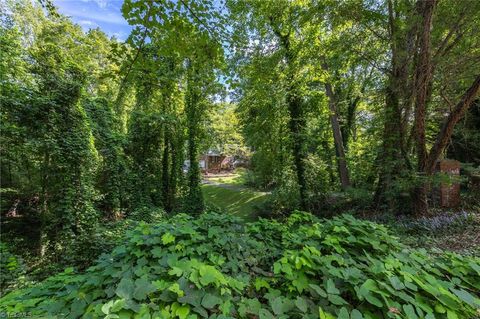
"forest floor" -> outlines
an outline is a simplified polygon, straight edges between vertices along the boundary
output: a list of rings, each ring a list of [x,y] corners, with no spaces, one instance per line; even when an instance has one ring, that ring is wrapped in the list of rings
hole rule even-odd
[[[474,208],[453,211],[432,210],[430,215],[417,219],[407,216],[393,217],[377,213],[375,218],[366,218],[373,221],[384,224],[400,238],[402,242],[416,248],[423,248],[444,251],[451,251],[463,254],[475,255],[480,256],[480,212]]]
[[[245,181],[244,175],[241,171],[238,173],[220,177],[211,176],[204,179],[202,188],[206,204],[212,206],[217,207],[231,214],[242,218],[248,221],[253,220],[257,218],[256,212],[257,208],[267,200],[269,192],[261,192],[244,185]]]
[[[431,248],[437,249],[441,251],[451,251],[463,254],[468,254],[480,256],[480,214],[473,212],[468,213],[464,212],[457,212],[455,213],[440,213],[437,217],[429,218],[430,221],[425,223],[419,223],[412,228],[407,228],[399,231],[402,241],[414,247]]]

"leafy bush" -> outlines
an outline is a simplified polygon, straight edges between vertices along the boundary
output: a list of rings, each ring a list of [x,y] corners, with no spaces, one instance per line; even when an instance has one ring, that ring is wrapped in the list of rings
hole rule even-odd
[[[25,267],[22,260],[18,257],[12,254],[5,243],[0,243],[0,295],[1,295],[17,286],[22,284],[25,279]]]
[[[295,213],[283,222],[263,220],[245,225],[234,217],[212,213],[206,213],[196,218],[181,214],[155,225],[142,223],[128,234],[128,240],[122,245],[116,247],[111,254],[102,256],[97,263],[83,274],[75,274],[72,268],[31,288],[15,291],[0,299],[0,311],[15,312],[29,311],[34,315],[94,318],[284,318],[469,318],[477,315],[480,308],[480,258],[462,256],[450,253],[432,256],[424,250],[411,249],[403,245],[383,226],[346,215],[323,221],[307,213]]]
[[[150,206],[143,206],[139,208],[138,208],[131,213],[129,217],[130,219],[138,221],[143,221],[149,223],[154,222],[162,218],[165,213],[163,209]]]
[[[125,240],[125,233],[137,226],[139,222],[130,219],[110,220],[105,220],[101,223],[97,224],[91,236],[82,241],[77,242],[76,249],[58,259],[51,255],[38,256],[38,247],[37,234],[33,231],[38,229],[38,220],[33,219],[13,218],[7,223],[2,223],[2,243],[0,244],[1,260],[2,261],[0,273],[2,292],[25,285],[29,283],[42,281],[46,278],[63,271],[67,267],[73,266],[77,269],[83,270],[94,264],[101,254],[109,252],[119,244]],[[15,258],[17,264],[17,268],[13,269],[7,266],[10,258]],[[24,233],[20,233],[23,229]]]
[[[331,192],[326,195],[322,199],[319,203],[317,210],[322,216],[337,215],[342,212],[360,212],[368,210],[372,205],[373,193],[365,189],[351,187],[342,192]]]

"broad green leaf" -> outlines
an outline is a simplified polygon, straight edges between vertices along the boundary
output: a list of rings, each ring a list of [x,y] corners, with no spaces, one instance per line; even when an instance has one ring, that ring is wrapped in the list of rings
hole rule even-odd
[[[285,313],[292,308],[292,303],[287,299],[281,296],[279,296],[274,299],[271,304],[272,309],[275,315],[281,315]]]
[[[332,294],[328,294],[328,299],[332,304],[337,305],[344,305],[348,304],[341,296]]]
[[[190,311],[190,310],[189,306],[185,305],[177,308],[175,312],[179,319],[186,319]]]
[[[259,314],[259,319],[275,319],[275,318],[268,310],[264,309],[260,309]]]
[[[138,300],[142,300],[146,299],[146,296],[151,293],[155,291],[156,291],[156,287],[146,279],[144,278],[140,278],[135,281],[135,289],[133,295],[134,298]]]
[[[164,233],[166,234],[162,235],[161,239],[163,244],[166,245],[175,241],[175,237],[172,234],[168,233]]]
[[[295,301],[295,306],[301,311],[305,313],[308,309],[308,305],[304,298],[297,296],[296,300]]]
[[[103,305],[101,309],[104,314],[108,314],[110,313],[110,309],[112,306],[114,302],[113,300],[112,300],[108,302]]]
[[[404,310],[407,317],[407,318],[412,319],[418,319],[418,317],[415,311],[415,310],[412,305],[403,305],[403,310]]]
[[[338,319],[350,319],[349,313],[347,309],[348,308],[342,307],[339,312],[338,315]]]
[[[77,298],[76,297],[72,304],[71,309],[70,316],[75,317],[77,317],[84,313],[84,309],[86,308],[87,304],[85,300]]]
[[[451,310],[447,309],[447,319],[457,319],[459,318],[456,312]]]
[[[327,297],[327,293],[319,286],[315,284],[309,284],[309,287],[313,289],[319,296],[325,298]]]
[[[222,299],[220,297],[207,293],[203,298],[201,303],[203,307],[208,308],[206,309],[211,309],[218,305],[222,303]]]
[[[397,290],[401,290],[405,288],[405,286],[400,280],[397,276],[393,276],[388,278],[393,287]]]
[[[451,291],[460,299],[464,302],[468,304],[472,307],[479,307],[480,309],[480,300],[477,298],[476,298],[468,292],[462,289],[459,289],[451,288]]]
[[[184,291],[182,290],[177,282],[174,282],[168,289],[168,290],[173,292],[177,294],[179,297],[183,297],[184,295]]]
[[[133,296],[134,289],[134,285],[133,281],[129,278],[122,278],[115,292],[120,298],[131,299]]]
[[[328,279],[327,282],[327,293],[330,294],[340,294],[340,292],[336,287],[334,281],[332,279]]]
[[[363,319],[363,315],[362,314],[359,310],[355,309],[354,308],[351,312],[351,319]]]

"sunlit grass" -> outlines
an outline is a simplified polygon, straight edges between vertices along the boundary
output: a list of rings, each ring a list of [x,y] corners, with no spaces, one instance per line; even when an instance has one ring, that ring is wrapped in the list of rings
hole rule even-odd
[[[268,195],[267,193],[254,191],[247,188],[231,189],[224,188],[214,185],[203,185],[203,192],[206,203],[211,204],[220,208],[233,215],[241,217],[247,220],[252,220],[256,218],[256,207],[264,203]]]
[[[207,180],[212,182],[225,184],[240,185],[245,185],[246,181],[246,170],[242,168],[237,168],[234,173],[228,176],[210,177],[206,177]]]

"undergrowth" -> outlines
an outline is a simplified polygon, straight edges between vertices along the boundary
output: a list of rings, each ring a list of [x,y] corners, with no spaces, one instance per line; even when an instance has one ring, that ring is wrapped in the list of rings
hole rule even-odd
[[[132,219],[121,219],[112,221],[106,220],[102,223],[96,226],[95,231],[82,248],[77,254],[63,255],[61,261],[46,255],[42,257],[37,255],[38,243],[30,237],[32,235],[29,231],[24,234],[19,233],[20,226],[24,224],[20,221],[14,230],[12,227],[6,229],[2,228],[2,234],[0,244],[0,297],[12,290],[36,283],[63,271],[67,267],[73,266],[78,270],[83,270],[95,263],[95,262],[102,253],[110,252],[120,243],[124,241],[126,231],[135,228],[139,222]]]
[[[433,255],[422,249],[413,249],[404,245],[383,226],[372,222],[357,220],[348,214],[325,221],[305,213],[295,213],[282,222],[262,219],[253,223],[243,224],[235,217],[213,213],[207,213],[195,218],[181,214],[154,225],[142,223],[128,233],[126,242],[116,247],[112,253],[103,255],[96,264],[83,273],[77,273],[71,268],[34,286],[13,292],[0,299],[0,311],[12,313],[28,312],[35,316],[50,318],[99,318],[293,318],[473,318],[480,314],[480,258],[448,253]]]

